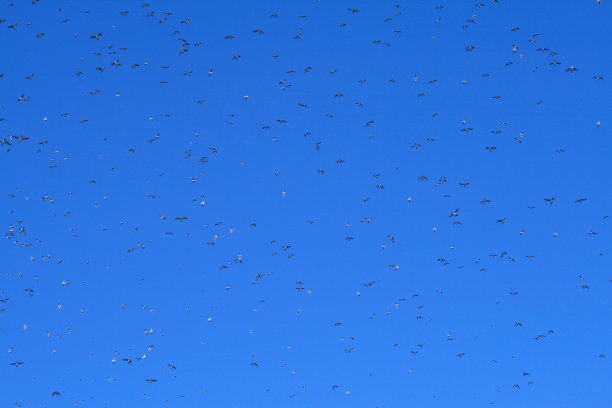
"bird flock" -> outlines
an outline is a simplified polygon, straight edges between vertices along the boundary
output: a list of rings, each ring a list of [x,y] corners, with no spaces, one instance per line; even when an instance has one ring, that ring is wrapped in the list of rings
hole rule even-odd
[[[610,5],[606,2],[426,1],[401,2],[309,0],[264,2],[197,0],[153,3],[31,0],[0,4],[0,38],[4,57],[0,69],[0,139],[2,258],[0,293],[1,406],[34,407],[212,406],[217,407],[288,407],[609,406],[612,290],[608,210],[612,193],[608,121],[611,98],[607,78]]]

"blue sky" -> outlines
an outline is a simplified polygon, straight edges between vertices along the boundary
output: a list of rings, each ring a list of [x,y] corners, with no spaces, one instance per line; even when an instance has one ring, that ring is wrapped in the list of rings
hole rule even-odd
[[[42,407],[163,407],[347,407],[610,406],[612,276],[609,261],[610,142],[607,38],[611,37],[609,1],[537,1],[399,1],[273,1],[75,2],[42,0],[0,4],[0,118],[1,222],[7,239],[2,245],[0,337],[1,406]]]

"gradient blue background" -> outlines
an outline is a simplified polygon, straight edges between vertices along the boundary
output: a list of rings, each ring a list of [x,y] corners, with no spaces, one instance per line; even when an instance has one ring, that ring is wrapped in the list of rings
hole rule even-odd
[[[373,1],[179,1],[150,3],[40,0],[0,4],[0,98],[1,138],[9,142],[0,152],[1,224],[8,239],[2,244],[0,338],[0,405],[28,407],[343,407],[539,407],[612,406],[611,292],[609,212],[611,199],[609,49],[611,7],[608,1],[487,1],[479,8],[471,1],[402,1],[398,3]],[[559,54],[553,57],[536,50],[542,46]]]

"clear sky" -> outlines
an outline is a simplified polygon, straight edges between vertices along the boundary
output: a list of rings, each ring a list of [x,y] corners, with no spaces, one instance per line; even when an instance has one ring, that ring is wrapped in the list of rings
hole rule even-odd
[[[189,0],[141,2],[45,0],[0,0],[0,220],[6,239],[0,246],[0,406],[30,407],[486,407],[612,407],[610,212],[611,203],[609,46],[611,2],[555,0],[411,1],[338,0],[254,1]]]

